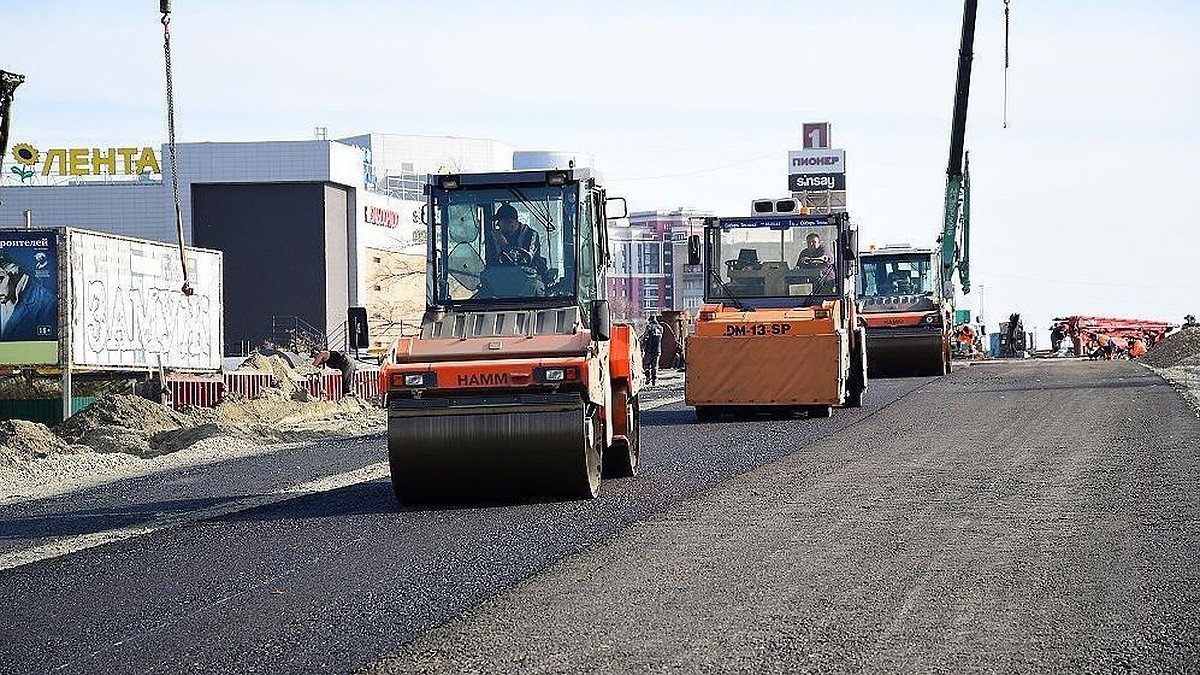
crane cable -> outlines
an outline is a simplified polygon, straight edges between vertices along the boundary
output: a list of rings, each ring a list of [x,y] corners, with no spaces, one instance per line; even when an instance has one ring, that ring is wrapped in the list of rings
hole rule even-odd
[[[1007,128],[1007,99],[1009,59],[1010,12],[1009,5],[1011,0],[1004,0],[1004,14],[1005,28],[1004,47],[1005,51],[1003,77],[1002,128]]]
[[[183,284],[181,290],[185,296],[191,296],[194,292],[189,280],[183,223],[180,203],[176,143],[175,117],[170,38],[170,0],[160,0],[161,23],[163,27],[166,87],[168,142],[172,186],[178,245],[183,277]]]

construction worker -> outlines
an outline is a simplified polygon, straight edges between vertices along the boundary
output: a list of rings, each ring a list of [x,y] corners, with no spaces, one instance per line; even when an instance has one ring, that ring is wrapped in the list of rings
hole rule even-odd
[[[541,254],[541,243],[537,232],[526,224],[521,222],[516,208],[509,204],[504,204],[497,209],[494,218],[495,226],[488,241],[485,255],[486,273],[502,266],[513,266],[528,271],[528,288],[516,294],[526,296],[541,296],[545,294],[545,287],[554,281],[557,270],[551,271],[546,260]]]
[[[1057,354],[1061,351],[1062,344],[1066,335],[1065,325],[1056,323],[1051,330],[1051,339],[1052,353]]]
[[[342,372],[342,395],[352,395],[356,368],[355,361],[341,352],[327,349],[313,348],[310,354],[313,358],[312,365],[318,368],[328,367]]]
[[[968,324],[962,324],[956,332],[956,338],[960,345],[959,351],[965,355],[970,356],[974,354],[975,333],[974,329]]]
[[[1089,360],[1095,360],[1102,357],[1107,360],[1111,360],[1113,351],[1111,339],[1106,335],[1102,333],[1094,333],[1092,337],[1097,346],[1095,350],[1089,354]]]
[[[648,382],[652,385],[656,384],[658,368],[658,364],[660,357],[663,332],[663,328],[655,316],[651,316],[643,338],[643,364],[645,368]]]
[[[1145,342],[1142,338],[1134,338],[1130,347],[1129,348],[1129,355],[1130,359],[1135,359],[1145,354],[1147,350]]]

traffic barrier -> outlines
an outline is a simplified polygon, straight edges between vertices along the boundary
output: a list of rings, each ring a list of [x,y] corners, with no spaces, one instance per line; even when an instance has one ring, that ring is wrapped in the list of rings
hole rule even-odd
[[[264,388],[276,386],[274,375],[268,372],[246,370],[228,372],[224,373],[223,378],[226,393],[236,392],[250,399],[258,398]]]
[[[321,372],[309,374],[305,382],[305,386],[311,398],[316,400],[335,401],[341,399],[341,372],[324,368]]]
[[[357,370],[355,374],[355,383],[354,387],[356,395],[364,400],[379,401],[381,393],[380,380],[380,369],[375,368]]]
[[[342,375],[340,371],[325,368],[321,373],[310,375],[305,383],[310,396],[314,399],[337,402],[343,397],[342,386]],[[373,401],[379,399],[381,392],[378,368],[364,368],[356,370],[354,377],[353,390],[356,396],[365,400]]]
[[[165,392],[173,409],[177,411],[183,411],[191,407],[215,407],[223,401],[225,386],[223,379],[218,379],[188,375],[172,375],[167,378]]]
[[[168,375],[165,394],[175,410],[182,411],[189,407],[214,407],[220,404],[229,393],[238,393],[250,399],[258,398],[264,389],[278,385],[273,374],[260,371],[236,371],[213,377],[190,375]],[[343,397],[341,371],[325,369],[318,373],[311,373],[301,383],[312,400],[338,401]],[[379,368],[365,368],[356,371],[353,385],[355,395],[364,400],[377,402],[381,399],[380,372]]]

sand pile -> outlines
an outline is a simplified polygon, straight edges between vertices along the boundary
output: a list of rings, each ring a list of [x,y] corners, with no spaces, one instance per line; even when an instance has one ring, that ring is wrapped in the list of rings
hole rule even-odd
[[[85,445],[99,452],[122,452],[146,457],[158,454],[151,441],[156,434],[195,425],[192,417],[175,411],[139,396],[127,394],[110,394],[96,401],[55,428],[54,432],[68,443]]]
[[[305,385],[308,375],[320,372],[307,361],[297,363],[293,366],[288,359],[280,355],[265,355],[261,353],[255,353],[240,364],[237,370],[251,370],[270,373],[274,376],[277,391],[263,392],[266,397],[288,400],[306,401],[310,398]]]
[[[292,366],[286,357],[276,354],[255,354],[238,368],[272,373],[280,386],[266,390],[254,401],[232,392],[218,408],[193,408],[184,414],[135,394],[107,394],[55,428],[22,420],[0,421],[0,484],[10,488],[21,485],[21,494],[40,494],[51,485],[77,485],[100,476],[115,477],[131,471],[141,472],[173,466],[173,458],[187,458],[192,450],[204,457],[215,457],[233,449],[263,446],[271,443],[310,441],[379,432],[386,427],[386,411],[371,402],[350,396],[335,402],[308,400],[305,375],[318,372],[306,360]]]
[[[1161,342],[1151,346],[1141,360],[1150,365],[1158,368],[1189,366],[1200,366],[1200,327],[1188,327],[1180,330],[1169,336]]]
[[[86,446],[70,445],[43,424],[21,420],[2,420],[0,424],[0,467],[9,467],[36,459],[42,459],[57,454],[66,454],[88,451]]]
[[[188,427],[160,432],[152,437],[151,444],[157,452],[170,452],[184,448],[201,440],[218,436],[227,436],[259,444],[290,441],[308,440],[321,437],[340,436],[371,432],[382,428],[386,418],[384,410],[356,397],[345,397],[339,402],[290,400],[268,396],[252,400],[233,395],[214,409],[194,409],[191,414],[192,422]]]

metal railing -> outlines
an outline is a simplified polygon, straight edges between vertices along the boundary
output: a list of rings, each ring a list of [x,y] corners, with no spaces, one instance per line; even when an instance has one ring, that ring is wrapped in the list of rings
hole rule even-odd
[[[326,345],[327,337],[324,332],[298,316],[287,316],[273,315],[271,319],[271,331],[272,341],[278,346],[288,351],[304,354],[314,347],[322,347]]]

